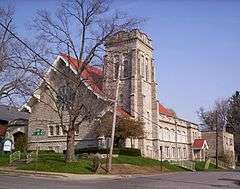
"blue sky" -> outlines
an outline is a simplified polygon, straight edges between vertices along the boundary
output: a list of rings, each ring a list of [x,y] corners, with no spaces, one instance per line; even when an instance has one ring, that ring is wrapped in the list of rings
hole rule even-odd
[[[227,97],[233,94],[235,91],[240,89],[240,10],[240,1],[236,0],[174,0],[119,0],[114,2],[113,7],[129,12],[130,15],[142,17],[147,19],[143,26],[144,32],[148,34],[153,41],[155,62],[156,66],[158,87],[158,95],[161,102],[168,107],[174,109],[179,117],[187,119],[191,121],[198,122],[196,111],[202,106],[208,108],[213,104],[215,100]],[[25,29],[25,24],[29,22],[37,9],[44,8],[55,11],[56,5],[56,1],[50,0],[14,0],[10,1],[4,0],[0,0],[0,5],[10,3],[8,2],[16,3],[16,21],[18,32],[22,36],[26,36]]]

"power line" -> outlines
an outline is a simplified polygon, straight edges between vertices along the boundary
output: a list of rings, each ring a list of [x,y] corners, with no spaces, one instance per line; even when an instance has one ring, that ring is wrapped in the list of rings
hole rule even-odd
[[[55,70],[61,74],[65,77],[71,80],[76,84],[80,84],[78,83],[70,77],[60,70],[55,67],[44,58],[38,53],[34,50],[21,39],[15,34],[0,22],[0,26],[4,28],[7,31],[15,38],[21,43],[28,49],[43,61],[46,63]],[[139,115],[146,120],[150,121],[151,123],[160,127],[163,127],[157,123],[154,122],[148,118],[144,116],[140,113],[132,109],[131,110]],[[185,135],[180,134],[180,135],[185,136]]]
[[[58,72],[67,78],[71,80],[75,83],[78,84],[77,82],[68,76],[66,74],[55,67],[44,58],[38,53],[34,50],[21,39],[15,34],[0,22],[0,26],[2,27],[7,31],[15,38],[21,43],[34,54],[38,57],[43,61],[49,65],[50,67],[54,68],[54,70],[58,71]]]

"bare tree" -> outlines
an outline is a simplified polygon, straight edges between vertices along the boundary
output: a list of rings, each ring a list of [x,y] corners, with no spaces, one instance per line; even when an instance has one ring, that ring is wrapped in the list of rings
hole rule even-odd
[[[39,65],[35,65],[31,68],[31,72],[38,75],[42,80],[41,87],[46,89],[48,95],[55,104],[53,108],[55,112],[57,112],[62,126],[65,130],[67,134],[67,144],[66,161],[69,162],[74,161],[74,150],[75,132],[77,127],[87,120],[92,120],[100,113],[95,111],[104,103],[100,100],[95,106],[84,100],[90,94],[89,90],[84,90],[84,86],[88,83],[88,77],[83,77],[84,70],[85,72],[89,64],[94,65],[99,65],[103,63],[104,44],[108,38],[109,38],[119,31],[127,31],[133,29],[138,25],[139,21],[138,19],[132,18],[118,11],[115,11],[111,9],[109,1],[105,0],[71,0],[62,2],[53,16],[48,11],[44,10],[38,11],[31,28],[37,33],[37,40],[46,45],[49,55],[57,55],[62,52],[66,53],[65,57],[70,63],[73,56],[76,60],[74,65],[71,65],[73,69],[69,69],[53,68],[56,74],[63,82],[60,84],[56,82],[50,82],[54,80],[50,77],[45,77],[39,69]],[[46,60],[44,64],[49,66]],[[69,127],[65,128],[66,122]],[[41,61],[41,67],[44,67],[42,63]]]
[[[14,105],[22,103],[26,98],[25,91],[30,92],[30,88],[29,81],[32,76],[28,73],[27,73],[26,69],[22,69],[23,67],[27,68],[27,63],[24,59],[25,54],[23,53],[25,48],[22,45],[10,32],[15,32],[15,29],[13,21],[14,13],[14,8],[10,6],[6,8],[0,8],[0,25],[1,23],[0,30],[0,103],[9,103]]]
[[[11,66],[12,62],[12,53],[13,49],[12,45],[14,44],[14,38],[10,35],[9,34],[6,29],[2,28],[0,28],[0,101],[7,98],[11,100],[12,95],[16,94],[16,90],[18,86],[19,82],[19,77],[15,75]],[[9,6],[8,8],[4,9],[5,8],[0,8],[0,22],[6,25],[6,27],[10,30],[14,30],[12,21],[14,12]]]
[[[228,101],[226,100],[220,100],[215,102],[214,107],[210,110],[206,111],[202,108],[201,107],[198,113],[201,120],[208,130],[215,131],[216,133],[216,152],[216,166],[218,169],[218,158],[219,160],[218,145],[219,133],[226,130],[227,123],[227,119],[229,107]]]

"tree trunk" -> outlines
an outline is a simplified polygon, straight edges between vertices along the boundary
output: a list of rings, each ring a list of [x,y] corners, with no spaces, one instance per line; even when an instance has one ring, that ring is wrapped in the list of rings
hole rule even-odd
[[[75,130],[76,129],[72,128],[68,130],[67,135],[67,144],[66,157],[65,161],[68,162],[74,162],[76,160],[75,157],[75,144],[74,146],[75,138]]]

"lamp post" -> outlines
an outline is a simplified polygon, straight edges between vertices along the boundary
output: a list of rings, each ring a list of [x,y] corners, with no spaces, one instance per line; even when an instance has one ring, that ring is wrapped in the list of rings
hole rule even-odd
[[[160,155],[161,165],[161,173],[163,171],[163,167],[162,163],[163,161],[161,160],[163,160],[162,156],[163,156],[162,150],[162,146],[160,146],[160,153],[161,157]]]

